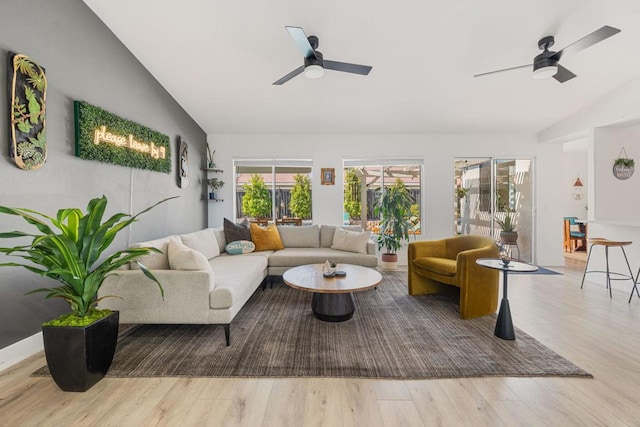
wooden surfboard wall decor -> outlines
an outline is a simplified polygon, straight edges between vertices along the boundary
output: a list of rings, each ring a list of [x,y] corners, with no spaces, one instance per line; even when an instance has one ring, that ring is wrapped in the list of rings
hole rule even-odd
[[[27,55],[9,52],[8,61],[9,94],[10,102],[10,136],[11,148],[10,155],[19,168],[25,170],[36,170],[43,166],[47,158],[45,114],[46,110],[46,96],[47,82],[44,68],[35,63]]]
[[[189,185],[188,170],[188,144],[183,138],[179,138],[179,149],[178,182],[178,186],[181,188],[185,188]]]

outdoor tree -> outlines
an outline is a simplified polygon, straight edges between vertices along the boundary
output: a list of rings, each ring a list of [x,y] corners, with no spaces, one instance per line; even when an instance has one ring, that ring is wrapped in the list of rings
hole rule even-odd
[[[311,214],[311,183],[308,175],[296,174],[294,177],[295,183],[291,191],[291,199],[289,207],[293,215],[302,218],[310,218]]]
[[[348,168],[345,174],[344,201],[344,209],[348,214],[350,218],[359,218],[361,214],[361,179],[357,174],[355,168]]]
[[[243,184],[244,194],[242,201],[242,209],[245,215],[253,217],[267,217],[271,215],[272,207],[271,194],[265,183],[263,178],[258,174],[253,174],[250,182]]]

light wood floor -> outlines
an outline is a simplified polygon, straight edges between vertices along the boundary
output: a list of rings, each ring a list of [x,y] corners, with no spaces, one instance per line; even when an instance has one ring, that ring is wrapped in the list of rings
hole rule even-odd
[[[603,285],[589,282],[582,291],[579,287],[580,272],[558,268],[566,275],[513,275],[509,281],[509,297],[515,324],[555,351],[594,375],[594,379],[548,378],[494,378],[403,381],[323,378],[311,379],[281,378],[250,379],[220,378],[105,379],[85,393],[66,393],[59,391],[49,378],[33,378],[28,375],[44,364],[43,355],[36,355],[0,375],[0,425],[5,426],[90,426],[204,425],[245,426],[425,426],[429,425],[508,426],[531,425],[576,426],[613,426],[640,425],[640,301],[636,296],[631,304],[627,303],[630,285],[617,283],[611,300]]]

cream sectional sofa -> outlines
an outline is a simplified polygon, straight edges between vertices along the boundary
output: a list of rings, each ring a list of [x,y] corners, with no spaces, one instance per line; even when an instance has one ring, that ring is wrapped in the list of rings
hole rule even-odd
[[[153,253],[140,259],[141,263],[152,270],[164,289],[164,300],[155,283],[145,277],[135,263],[130,270],[121,270],[106,278],[98,294],[99,298],[116,295],[121,298],[106,298],[99,301],[99,307],[120,311],[120,322],[125,323],[148,324],[214,324],[223,325],[227,346],[230,342],[230,323],[249,298],[268,276],[281,276],[286,270],[299,265],[323,262],[328,259],[375,268],[377,264],[374,242],[366,242],[366,247],[357,252],[332,248],[336,226],[324,225],[305,226],[277,226],[284,248],[275,252],[270,250],[230,256],[224,249],[227,244],[223,228],[211,228],[179,236],[172,236],[133,245],[139,247],[148,246],[158,248],[162,253]],[[354,227],[340,227],[354,231]]]

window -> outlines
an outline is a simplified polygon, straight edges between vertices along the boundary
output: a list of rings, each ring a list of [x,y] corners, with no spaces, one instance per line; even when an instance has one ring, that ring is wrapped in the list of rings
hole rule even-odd
[[[350,160],[349,160],[344,160],[343,216],[345,225],[349,224],[362,226],[364,229],[376,232],[381,219],[375,208],[376,198],[382,187],[388,187],[398,180],[404,183],[415,202],[412,207],[412,213],[411,220],[414,225],[414,232],[420,235],[421,225],[422,199],[421,189],[422,171],[423,160],[419,159]]]
[[[236,160],[234,164],[235,178],[235,191],[234,208],[237,222],[245,217],[264,222],[299,225],[303,223],[311,223],[312,219],[311,190],[312,168],[312,160]]]

